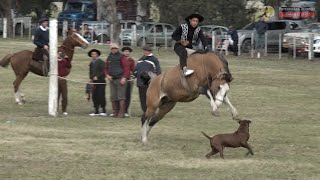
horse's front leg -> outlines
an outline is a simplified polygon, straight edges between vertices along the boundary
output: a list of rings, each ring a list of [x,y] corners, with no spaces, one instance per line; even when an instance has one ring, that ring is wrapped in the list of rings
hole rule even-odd
[[[236,109],[231,103],[227,95],[226,95],[223,100],[224,103],[227,104],[231,111],[233,117],[235,117],[239,114],[238,113]]]
[[[212,115],[217,116],[219,116],[218,107],[216,104],[211,92],[210,89],[207,89],[207,94],[210,100],[210,104],[212,108]]]

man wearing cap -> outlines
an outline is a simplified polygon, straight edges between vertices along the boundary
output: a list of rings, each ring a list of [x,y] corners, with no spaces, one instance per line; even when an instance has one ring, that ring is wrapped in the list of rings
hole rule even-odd
[[[124,117],[126,103],[125,100],[126,82],[129,77],[129,69],[127,64],[127,60],[125,58],[119,51],[119,47],[116,43],[111,43],[111,52],[108,57],[106,61],[105,72],[105,74],[107,78],[110,82],[111,100],[112,102],[113,112],[110,116],[122,118]]]
[[[141,76],[144,72],[148,71],[152,71],[154,73],[158,75],[161,74],[161,70],[160,66],[159,61],[152,53],[152,49],[151,46],[147,45],[143,47],[143,57],[141,57],[138,61],[134,71],[134,75],[137,79],[137,85],[139,92],[139,94],[140,104],[143,112],[146,112],[147,107],[146,104],[146,94],[149,84],[149,83],[144,82],[144,81]]]
[[[38,61],[42,61],[44,60],[44,56],[46,56],[46,58],[49,58],[49,52],[48,54],[49,46],[49,34],[48,23],[48,19],[46,18],[41,18],[39,21],[40,26],[36,29],[33,42],[37,47],[35,49],[33,55],[33,59]]]
[[[185,18],[187,22],[183,24],[182,24],[174,31],[172,35],[172,39],[176,41],[175,45],[174,46],[174,50],[179,57],[180,59],[180,65],[183,72],[186,77],[194,72],[194,70],[188,69],[187,66],[187,55],[188,57],[187,49],[195,49],[195,47],[198,43],[199,39],[200,39],[205,50],[206,48],[207,50],[207,41],[202,31],[199,26],[197,25],[205,19],[200,15],[198,14],[192,14]]]
[[[135,68],[135,63],[134,59],[130,57],[130,52],[131,54],[132,50],[130,47],[123,47],[121,50],[123,55],[127,62],[127,65],[129,69],[129,76],[126,87],[126,105],[125,112],[124,116],[129,118],[128,109],[130,105],[133,82],[130,79],[133,74],[133,72]]]
[[[95,112],[88,115],[92,116],[96,116],[98,115],[103,116],[107,116],[106,109],[105,88],[106,85],[104,69],[105,67],[105,62],[98,57],[102,54],[99,50],[95,49],[91,49],[88,53],[88,55],[92,60],[89,65],[90,69],[89,73],[90,81],[91,82],[96,83],[100,83],[98,84],[94,84],[92,94],[92,99],[94,104]],[[101,108],[103,112],[99,113],[99,112],[99,108]]]

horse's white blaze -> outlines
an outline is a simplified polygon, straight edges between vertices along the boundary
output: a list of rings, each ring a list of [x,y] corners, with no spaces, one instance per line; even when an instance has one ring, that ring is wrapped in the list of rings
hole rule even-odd
[[[227,95],[224,97],[224,103],[226,103],[229,107],[231,111],[233,117],[235,117],[239,114],[238,113],[236,109],[231,103]]]
[[[77,33],[75,33],[82,41],[88,44],[89,44],[89,42],[79,34]]]
[[[210,100],[210,104],[212,108],[213,112],[217,111],[218,108],[215,102],[214,101],[213,97],[209,89],[207,89],[207,95],[209,96]]]
[[[226,83],[222,85],[220,85],[220,89],[216,95],[215,98],[215,103],[217,106],[218,107],[221,105],[227,92],[229,89],[229,85]]]

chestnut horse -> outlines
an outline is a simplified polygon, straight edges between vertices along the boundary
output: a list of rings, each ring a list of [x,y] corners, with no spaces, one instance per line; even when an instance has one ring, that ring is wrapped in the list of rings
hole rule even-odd
[[[5,67],[7,67],[10,62],[11,66],[16,76],[16,78],[14,82],[13,81],[15,97],[16,102],[20,105],[24,102],[25,102],[24,95],[19,91],[19,87],[21,83],[30,71],[37,75],[44,76],[43,72],[41,68],[44,65],[40,65],[40,68],[35,65],[39,64],[43,64],[37,61],[33,60],[32,61],[32,56],[33,52],[29,50],[24,50],[13,54],[9,54],[4,57],[0,62],[0,66]],[[86,48],[89,44],[87,40],[86,40],[80,35],[74,31],[70,30],[69,29],[67,37],[59,48],[63,49],[65,53],[69,58],[71,62],[73,57],[74,52],[74,48],[78,46],[81,47]]]
[[[200,96],[198,95],[205,93],[210,100],[210,104],[212,107],[213,115],[218,115],[218,108],[223,102],[229,106],[233,117],[237,117],[237,112],[231,103],[227,95],[229,88],[229,83],[231,82],[232,78],[231,74],[229,70],[227,61],[223,57],[211,52],[206,52],[198,53],[197,52],[188,56],[188,67],[194,70],[194,73],[189,76],[184,77],[178,65],[164,73],[152,78],[147,91],[147,109],[141,119],[142,123],[142,142],[147,144],[147,137],[152,127],[159,121],[169,112],[173,109],[177,102],[189,102],[194,100]]]

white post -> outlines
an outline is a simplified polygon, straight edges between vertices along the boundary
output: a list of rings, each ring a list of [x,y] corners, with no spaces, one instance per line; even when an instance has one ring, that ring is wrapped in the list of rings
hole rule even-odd
[[[143,47],[146,43],[145,39],[146,40],[144,37],[145,37],[145,26],[143,26],[143,33],[142,37],[143,36],[142,43]]]
[[[212,31],[212,51],[215,51],[216,50],[215,43],[215,31]]]
[[[104,28],[102,27],[104,27],[104,23],[101,23],[101,26],[100,26],[102,34],[101,35],[100,40],[101,44],[104,44],[104,38],[103,40],[104,35],[103,35],[105,32]],[[106,41],[106,40],[105,39],[105,41]]]
[[[264,55],[265,56],[267,56],[268,45],[267,40],[268,42],[268,32],[265,32],[265,45],[264,52],[265,50]]]
[[[111,28],[110,33],[110,39],[111,43],[118,43],[114,41],[115,37],[114,39],[114,31],[113,33],[114,29],[113,30],[114,27],[112,23],[110,27]]]
[[[14,17],[13,22],[13,34],[12,32],[13,38],[15,38],[15,33],[16,25],[16,21]]]
[[[156,49],[156,30],[157,32],[156,27],[154,27],[154,33],[153,31],[154,37],[153,42],[154,40],[153,45],[154,43],[154,49]]]
[[[132,25],[134,26],[131,28],[133,28],[132,35],[132,39],[131,46],[136,46],[137,44],[137,40],[136,29],[136,25]]]
[[[296,38],[294,35],[293,40],[293,58],[296,59]]]
[[[23,18],[20,22],[20,29],[21,27],[20,32],[20,37],[23,38],[24,28],[24,23]]]
[[[63,35],[63,40],[65,40],[67,36],[66,33],[67,35],[68,25],[68,21],[64,20],[63,23],[62,33]]]
[[[279,33],[279,59],[281,59],[282,55],[282,35],[283,34]]]
[[[28,22],[29,26],[28,30],[29,30],[28,34],[28,38],[31,39],[32,29],[31,30],[32,26],[32,22],[30,18],[29,20],[29,24]]]
[[[252,32],[251,35],[251,49],[250,50],[251,54],[251,58],[254,58],[254,41],[255,35],[254,37],[254,32]],[[257,50],[256,49],[256,51],[257,51]]]
[[[72,25],[73,29],[75,29],[75,22],[73,22]]]
[[[309,50],[308,55],[308,59],[311,60],[313,59],[314,51],[313,50],[314,38],[314,34],[310,34],[309,37],[309,48],[308,46]]]
[[[3,18],[3,38],[7,38],[7,18]]]
[[[123,42],[124,38],[123,31],[125,29],[121,28],[121,33],[120,31],[121,34],[120,35],[121,39],[120,37],[120,44],[122,48],[123,46]]]
[[[238,37],[238,42],[237,46],[238,50],[238,56],[242,55],[241,54],[241,50],[240,37]]]
[[[50,29],[49,33],[50,39],[49,45],[50,62],[50,69],[49,88],[49,92],[48,109],[49,115],[56,117],[57,116],[58,102],[58,82],[57,55],[58,38],[57,25],[57,19],[50,18]]]
[[[165,39],[165,43],[164,41],[165,45],[165,49],[167,49],[168,45],[167,36],[167,28],[164,29]]]

